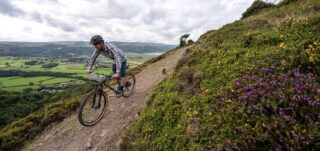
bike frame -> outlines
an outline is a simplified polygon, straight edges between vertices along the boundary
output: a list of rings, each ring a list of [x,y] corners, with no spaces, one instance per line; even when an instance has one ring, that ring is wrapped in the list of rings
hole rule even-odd
[[[105,86],[111,90],[115,93],[119,92],[108,84],[105,83],[107,82],[101,82],[99,83],[98,83],[96,87],[95,88],[95,89],[100,91],[101,93],[103,91],[103,87]],[[120,79],[117,79],[117,84],[120,85]]]
[[[85,126],[91,126],[97,123],[101,118],[106,109],[104,108],[107,106],[109,97],[107,93],[111,90],[112,91],[116,94],[118,93],[118,91],[115,86],[119,86],[121,81],[119,77],[119,79],[112,79],[111,76],[103,75],[106,77],[97,77],[91,78],[95,80],[92,80],[97,82],[94,86],[93,88],[94,89],[87,93],[87,94],[82,100],[80,104],[80,109],[78,114],[78,118],[81,124]],[[82,112],[86,105],[86,104],[88,101],[93,95],[95,97],[89,102],[89,110],[91,110],[90,108],[95,109],[100,109],[102,101],[104,101],[103,108],[101,109],[103,109],[101,113],[97,119],[88,123],[84,121],[83,117]],[[122,95],[124,97],[128,97],[132,95],[133,88],[130,92],[130,94],[126,96]],[[133,80],[133,84],[136,84],[135,83],[135,78],[132,74]],[[105,86],[106,87],[110,89],[105,91],[104,90]],[[114,81],[112,80],[116,80],[116,82]],[[99,95],[99,97],[96,96]],[[133,86],[134,89],[134,85]]]
[[[94,97],[94,98],[92,106],[92,108],[95,107],[99,107],[101,106],[101,98],[102,94],[104,91],[103,92],[103,87],[105,86],[107,87],[115,93],[119,92],[118,91],[110,86],[109,84],[104,84],[107,82],[105,81],[103,82],[99,82],[95,88],[96,91],[99,91],[99,98],[98,105],[96,106],[96,95],[97,95],[95,92]],[[117,82],[118,86],[120,84],[120,80],[118,79],[117,78]]]

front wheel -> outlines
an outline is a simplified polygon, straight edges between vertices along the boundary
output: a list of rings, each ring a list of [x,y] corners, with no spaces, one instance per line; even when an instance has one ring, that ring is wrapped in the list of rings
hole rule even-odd
[[[132,95],[135,87],[135,82],[136,82],[135,78],[133,74],[128,74],[127,77],[128,79],[123,89],[123,97],[128,97]]]
[[[86,126],[92,126],[99,122],[103,116],[103,115],[106,110],[108,103],[107,96],[105,92],[100,90],[94,90],[90,92],[81,100],[80,106],[78,114],[78,119],[81,125]]]

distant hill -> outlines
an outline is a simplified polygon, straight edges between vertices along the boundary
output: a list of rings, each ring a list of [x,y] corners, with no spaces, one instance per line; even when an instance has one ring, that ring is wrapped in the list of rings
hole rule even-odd
[[[86,42],[82,41],[62,41],[60,42],[0,42],[0,56],[5,56],[3,55],[10,56],[39,56],[60,57],[68,57],[80,55],[87,55],[92,53],[93,47]],[[147,53],[164,52],[177,46],[173,45],[158,43],[134,42],[119,42],[110,42],[127,52],[143,53]]]

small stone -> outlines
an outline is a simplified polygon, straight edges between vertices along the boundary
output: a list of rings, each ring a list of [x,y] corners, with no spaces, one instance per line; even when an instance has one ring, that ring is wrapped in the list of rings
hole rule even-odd
[[[110,106],[109,109],[111,112],[114,111],[114,110],[113,106]]]
[[[123,103],[119,106],[122,108],[126,107],[125,106],[125,103]]]
[[[89,150],[92,146],[93,145],[89,142],[87,142],[86,146]]]

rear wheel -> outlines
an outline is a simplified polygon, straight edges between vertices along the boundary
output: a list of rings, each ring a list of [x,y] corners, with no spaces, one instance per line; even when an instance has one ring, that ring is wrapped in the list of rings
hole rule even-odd
[[[99,122],[103,116],[108,104],[107,96],[105,92],[96,90],[94,90],[90,92],[85,96],[84,97],[80,104],[80,106],[78,114],[78,118],[81,125],[86,126],[92,126]]]
[[[134,87],[135,89],[135,78],[133,74],[128,74],[127,76],[128,80],[123,89],[123,97],[128,97],[132,95],[133,93]]]

